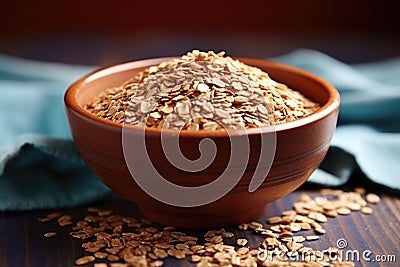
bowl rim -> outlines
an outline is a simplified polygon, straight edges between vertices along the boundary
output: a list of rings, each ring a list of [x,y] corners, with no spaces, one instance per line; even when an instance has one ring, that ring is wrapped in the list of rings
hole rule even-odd
[[[252,128],[224,131],[206,131],[184,130],[165,129],[145,127],[146,135],[175,134],[179,134],[180,137],[220,137],[264,134],[285,131],[296,128],[321,120],[337,110],[339,110],[340,102],[340,95],[336,88],[328,81],[317,75],[302,69],[289,65],[265,59],[261,59],[245,57],[231,57],[244,62],[251,60],[256,67],[269,65],[266,67],[296,74],[318,83],[325,88],[329,95],[328,101],[317,110],[305,117],[289,122],[256,128]],[[123,71],[157,65],[163,61],[171,60],[179,56],[172,57],[161,57],[138,60],[119,63],[98,68],[88,73],[77,80],[70,85],[65,92],[64,97],[64,101],[65,107],[79,116],[87,119],[94,123],[119,130],[128,129],[134,131],[143,131],[143,127],[121,123],[102,118],[84,109],[78,102],[76,95],[79,88],[86,83]]]

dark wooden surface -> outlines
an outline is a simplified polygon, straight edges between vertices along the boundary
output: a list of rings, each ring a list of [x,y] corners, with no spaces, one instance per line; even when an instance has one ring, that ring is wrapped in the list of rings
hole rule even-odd
[[[240,27],[244,21],[241,16],[234,16],[235,23],[231,24],[222,14],[236,14],[232,12],[222,12],[218,9],[217,16],[208,17],[209,21],[221,22],[225,26],[204,24],[202,12],[197,14],[202,18],[193,32],[190,27],[194,26],[186,17],[183,24],[182,17],[177,15],[174,23],[167,23],[168,28],[162,27],[165,23],[150,23],[146,20],[143,28],[131,25],[121,34],[119,27],[109,28],[110,14],[114,14],[114,18],[121,19],[121,14],[106,7],[101,9],[108,16],[100,16],[96,13],[87,13],[88,8],[76,9],[77,4],[80,8],[83,1],[72,1],[72,5],[59,5],[58,13],[51,11],[53,5],[41,0],[41,5],[25,3],[27,1],[10,1],[4,6],[1,20],[0,53],[34,59],[78,64],[105,65],[142,58],[182,54],[194,48],[203,50],[212,49],[217,51],[224,50],[230,55],[263,58],[276,56],[287,53],[297,48],[308,48],[320,50],[347,63],[356,63],[380,60],[400,56],[396,9],[386,3],[377,7],[378,1],[366,1],[371,4],[362,13],[357,1],[352,8],[337,0],[334,13],[330,8],[319,8],[314,5],[302,8],[305,13],[296,8],[282,8],[275,14],[279,19],[271,24],[271,6],[259,9],[260,16],[242,9],[242,3],[236,8],[254,20]],[[82,241],[69,236],[70,227],[59,227],[56,222],[40,223],[38,219],[55,210],[40,210],[36,211],[0,213],[0,267],[73,267],[75,259],[83,255]],[[364,215],[358,212],[328,220],[324,225],[327,231],[319,240],[308,244],[315,249],[325,249],[336,244],[338,239],[345,238],[348,244],[347,250],[371,251],[370,259],[378,255],[395,255],[396,262],[381,263],[362,261],[356,262],[356,266],[400,266],[400,198],[378,191],[382,198],[381,203],[375,206],[373,215]],[[113,210],[120,215],[139,216],[136,205],[111,194],[96,202],[88,205]],[[259,221],[264,223],[268,217],[276,215],[289,208],[307,190],[303,188],[271,204]],[[248,238],[250,247],[256,247],[263,239],[249,232],[233,230],[238,236]],[[86,212],[87,205],[69,209],[56,210],[80,219]],[[191,266],[190,262],[168,259],[165,266]],[[138,3],[131,1],[133,8],[127,8],[123,5],[113,5],[131,14]],[[42,234],[54,230],[59,234],[52,238],[45,238]],[[159,9],[169,19],[171,10]],[[204,231],[191,231],[192,234],[202,235]],[[142,12],[141,17],[147,18],[149,12]],[[131,17],[127,16],[122,22],[131,21]],[[222,5],[224,9],[230,6],[230,2]],[[90,14],[98,20],[87,19]],[[75,11],[84,16],[77,18]]]
[[[70,226],[61,227],[54,221],[43,223],[38,221],[38,219],[56,210],[38,210],[26,212],[8,212],[0,214],[0,267],[39,266],[43,267],[58,266],[74,266],[74,261],[85,253],[81,247],[82,241],[69,236]],[[341,251],[357,250],[360,254],[360,262],[355,262],[356,266],[400,266],[400,198],[380,193],[382,199],[380,203],[373,206],[374,211],[373,215],[365,215],[360,212],[353,212],[349,215],[342,215],[335,218],[329,218],[328,222],[322,225],[327,231],[319,240],[307,244],[313,248],[322,250],[332,246],[336,246],[337,240],[345,238],[348,246]],[[135,205],[111,193],[106,197],[88,205],[106,209],[112,209],[116,214],[131,216],[140,216]],[[316,191],[301,189],[269,205],[268,209],[258,220],[266,225],[266,219],[272,216],[279,215],[284,210],[291,209],[293,203],[299,199],[301,194],[305,192],[316,196]],[[257,247],[264,238],[247,231],[240,231],[235,228],[228,228],[235,233],[237,237],[244,237],[248,239],[250,247]],[[81,206],[71,209],[61,209],[56,211],[71,215],[75,218],[82,218],[87,212],[87,206]],[[165,260],[165,266],[193,266],[188,259],[179,261],[174,259]],[[396,262],[374,262],[375,257],[383,255],[390,257],[395,257]],[[51,238],[44,238],[43,234],[50,231],[56,231],[58,235]],[[367,250],[371,251],[369,262],[362,258],[363,253]],[[189,230],[190,234],[201,236],[206,232]]]

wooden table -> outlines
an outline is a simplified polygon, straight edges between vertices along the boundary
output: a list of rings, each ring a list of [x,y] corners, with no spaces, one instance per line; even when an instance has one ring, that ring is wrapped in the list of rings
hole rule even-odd
[[[59,266],[73,266],[76,259],[84,255],[81,245],[83,241],[69,236],[70,226],[61,227],[54,221],[43,223],[37,220],[52,212],[59,212],[72,215],[73,218],[81,218],[87,214],[87,206],[80,206],[70,209],[29,211],[31,212],[8,212],[0,214],[0,267],[7,267],[38,266],[42,267]],[[366,215],[359,212],[353,212],[349,215],[340,215],[335,218],[330,218],[323,225],[327,232],[318,240],[308,244],[314,249],[322,250],[332,246],[336,246],[339,239],[345,239],[348,245],[341,250],[345,253],[353,253],[348,251],[358,251],[361,260],[355,262],[356,266],[400,266],[400,198],[380,192],[381,202],[373,206],[374,214]],[[135,205],[111,193],[94,203],[88,204],[103,209],[110,209],[119,215],[139,217],[139,212]],[[281,212],[292,208],[292,204],[300,198],[301,194],[308,193],[312,196],[318,195],[317,191],[302,188],[285,197],[270,204],[268,209],[257,221],[266,224],[267,218],[281,214]],[[235,233],[237,237],[248,238],[250,247],[257,247],[264,239],[250,231],[243,231],[231,227],[229,230]],[[164,266],[196,266],[188,259],[179,261],[168,257]],[[54,231],[59,234],[51,238],[44,238],[44,233]],[[190,234],[201,236],[206,232],[191,230]],[[377,262],[378,258],[385,259],[392,262]]]
[[[160,41],[158,36],[138,44],[135,38],[127,39],[126,37],[109,42],[107,38],[90,41],[70,38],[61,38],[37,39],[36,37],[18,42],[5,41],[0,44],[0,52],[35,59],[85,64],[102,65],[151,56],[182,53],[202,43],[204,47],[210,47],[216,50],[227,50],[229,54],[262,57],[274,56],[288,52],[298,47],[316,48],[348,62],[373,61],[389,57],[398,56],[398,40],[376,38],[369,35],[363,38],[347,36],[325,36],[309,38],[294,36],[266,36],[260,38],[238,38],[246,42],[235,42],[228,38],[206,38],[209,44],[199,37],[193,36],[184,40],[176,40],[174,44],[165,45],[169,39]],[[72,267],[76,259],[84,254],[81,247],[82,241],[69,236],[70,228],[58,226],[56,222],[40,223],[38,219],[52,212],[60,212],[71,215],[75,218],[80,217],[87,213],[87,206],[79,206],[71,209],[0,213],[0,267]],[[345,239],[348,245],[344,250],[357,250],[360,254],[371,251],[370,262],[363,260],[356,262],[356,266],[400,266],[400,201],[398,196],[378,192],[382,198],[381,203],[375,206],[373,215],[364,215],[359,212],[354,212],[349,215],[331,219],[324,225],[327,231],[319,240],[312,243],[312,248],[322,250],[335,245],[339,239]],[[111,193],[102,199],[88,205],[113,210],[119,214],[129,216],[139,216],[137,206]],[[315,192],[303,187],[282,199],[270,204],[268,210],[257,220],[265,224],[267,218],[278,215],[284,210],[291,209],[293,203],[299,199],[303,192]],[[246,232],[235,229],[228,229],[238,236],[249,238],[249,246],[255,247],[262,241],[262,237],[254,235],[251,231]],[[167,259],[165,266],[192,266],[189,260]],[[384,263],[371,261],[377,256],[395,257],[396,261]],[[56,231],[59,235],[46,239],[43,234],[50,231]],[[191,231],[192,234],[203,235],[205,231]],[[152,43],[152,49],[147,47]],[[377,189],[372,185],[371,190]]]

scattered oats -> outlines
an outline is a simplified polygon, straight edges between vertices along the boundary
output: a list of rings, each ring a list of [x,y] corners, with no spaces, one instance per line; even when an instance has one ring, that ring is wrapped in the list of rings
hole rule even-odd
[[[248,224],[248,225],[250,229],[256,230],[262,228],[263,228],[263,227],[262,223],[254,221],[253,221]]]
[[[270,229],[275,232],[278,233],[282,232],[281,229],[282,228],[278,225],[273,225],[275,226],[271,226]]]
[[[302,228],[300,224],[296,223],[291,223],[290,226],[292,232],[297,232],[301,230],[302,230]]]
[[[282,239],[282,238],[291,237],[293,236],[293,233],[288,231],[286,231],[281,233],[277,236]]]
[[[249,248],[247,247],[240,247],[237,251],[236,253],[240,255],[244,255],[248,253],[249,252]]]
[[[154,261],[150,263],[150,267],[159,267],[163,266],[164,262],[160,260],[155,260],[157,261]]]
[[[361,210],[362,213],[365,214],[372,214],[373,213],[373,209],[371,207],[365,206],[367,207],[362,207]]]
[[[367,205],[367,203],[364,199],[360,198],[361,199],[357,199],[356,201],[359,205],[360,204],[361,207],[363,207]]]
[[[322,228],[315,228],[314,231],[315,233],[320,234],[325,234],[326,232],[326,230]]]
[[[221,229],[207,231],[204,235],[205,244],[198,244],[198,238],[177,230],[173,227],[168,226],[161,228],[154,226],[153,222],[143,218],[139,219],[117,215],[110,210],[102,210],[91,206],[87,209],[90,214],[75,222],[70,233],[72,237],[83,239],[82,247],[88,255],[75,260],[75,265],[83,265],[93,262],[95,267],[109,266],[114,267],[143,266],[158,267],[164,264],[163,260],[169,256],[178,259],[188,258],[194,265],[211,267],[216,266],[348,266],[354,266],[353,262],[342,262],[340,258],[336,260],[329,259],[329,255],[338,256],[339,250],[333,247],[320,251],[304,246],[304,241],[311,241],[320,239],[327,231],[321,226],[328,221],[326,216],[335,217],[339,214],[346,214],[360,210],[364,214],[372,214],[372,208],[367,206],[367,202],[378,203],[380,199],[373,193],[366,202],[360,192],[346,192],[339,190],[323,189],[320,196],[313,197],[303,194],[299,201],[293,204],[293,210],[285,210],[278,216],[271,217],[266,220],[271,225],[267,230],[262,223],[256,221],[240,224],[238,228],[244,231],[249,230],[264,238],[257,249],[248,247],[248,239],[240,238],[229,241],[236,243],[237,247],[225,244],[225,238],[234,238],[234,233]],[[44,222],[55,219],[59,225],[66,225],[73,224],[72,216],[53,213],[37,220]],[[261,262],[256,258],[266,251],[272,252],[272,261]],[[304,262],[291,262],[288,258],[297,256],[302,252],[306,257]],[[295,232],[314,230],[315,235],[294,235]],[[317,261],[307,260],[307,255],[317,257]],[[49,232],[43,235],[49,237],[56,235],[56,232]],[[281,257],[283,252],[287,257]],[[94,262],[98,260],[107,262]],[[227,82],[221,77],[222,82]]]
[[[85,265],[91,262],[95,261],[95,257],[90,255],[86,256],[84,256],[80,258],[78,258],[75,262],[76,265]]]
[[[55,232],[48,232],[44,234],[44,237],[48,238],[56,236],[58,234]]]
[[[110,261],[114,262],[120,260],[120,257],[116,255],[111,254],[107,256],[107,260]]]
[[[247,230],[248,228],[248,224],[244,223],[241,224],[237,227],[241,230]]]
[[[296,214],[297,213],[293,210],[286,210],[282,212],[282,215],[289,216],[287,215],[291,215],[295,216]]]
[[[174,248],[170,248],[168,251],[168,255],[175,257],[177,259],[184,259],[186,256],[185,252],[182,251]]]
[[[292,232],[292,227],[289,225],[280,225],[280,227],[283,233],[288,232]]]
[[[309,235],[311,236],[306,236],[306,240],[309,241],[317,240],[320,239],[320,236],[314,235]]]
[[[230,232],[223,232],[222,235],[222,237],[226,238],[230,238],[234,237],[234,233]]]
[[[310,224],[306,222],[299,222],[298,224],[300,225],[301,229],[301,230],[305,230],[306,231],[311,229],[312,228]]]
[[[343,215],[347,215],[351,213],[351,210],[350,209],[345,207],[340,207],[342,208],[339,208],[336,210],[338,214]]]
[[[336,210],[325,210],[324,213],[326,216],[332,217],[336,217],[338,214]]]
[[[223,240],[222,236],[216,236],[212,237],[210,241],[215,244],[217,244],[223,241]]]
[[[93,254],[94,256],[95,257],[99,259],[104,259],[108,257],[108,253],[98,251]]]
[[[301,243],[305,241],[307,239],[305,237],[301,236],[293,236],[293,241],[298,242],[296,243]]]
[[[163,258],[167,258],[168,257],[168,253],[164,250],[163,249],[155,248],[153,252],[157,257],[163,259]]]
[[[238,238],[236,242],[237,244],[237,245],[241,246],[245,246],[248,242],[248,240],[247,239],[239,238],[239,240]]]
[[[268,223],[270,224],[274,224],[279,223],[282,221],[281,217],[277,216],[273,216],[275,217],[271,217],[268,219]]]
[[[45,222],[53,220],[61,216],[63,214],[59,213],[50,213],[52,214],[48,214],[46,217],[40,218],[39,217],[38,221],[43,222]]]
[[[191,258],[191,262],[200,262],[202,258],[201,256],[197,255],[192,255]]]
[[[74,223],[71,220],[71,216],[67,215],[64,215],[60,217],[57,220],[59,225],[62,226],[66,226],[71,225]]]
[[[102,216],[108,216],[112,214],[113,213],[112,210],[100,210],[97,212],[97,215],[104,217]]]
[[[171,226],[167,226],[163,228],[163,231],[172,231],[176,230],[176,228]]]
[[[302,194],[300,198],[299,202],[306,202],[306,203],[311,201],[313,199],[307,194]]]
[[[354,192],[358,193],[362,195],[363,195],[367,192],[366,191],[364,188],[360,187],[356,187],[354,190]]]
[[[325,188],[327,189],[322,189],[321,188],[320,193],[324,195],[336,196],[336,197],[341,195],[345,192],[343,190],[335,189]]]
[[[313,229],[318,228],[322,228],[322,226],[318,223],[314,221],[311,221],[310,224],[311,225]]]
[[[380,197],[377,195],[373,193],[367,193],[365,197],[366,201],[372,204],[376,204],[380,202]]]
[[[317,212],[310,212],[308,215],[308,217],[319,222],[327,222],[327,219],[325,215],[321,213]]]
[[[353,211],[357,211],[361,209],[361,205],[359,203],[355,202],[348,202],[347,204],[346,202],[346,207]]]

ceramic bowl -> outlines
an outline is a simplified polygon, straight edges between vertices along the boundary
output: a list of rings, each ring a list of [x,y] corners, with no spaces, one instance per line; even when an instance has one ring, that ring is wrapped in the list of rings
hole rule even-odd
[[[69,87],[65,95],[66,110],[73,139],[82,157],[91,170],[109,187],[117,194],[137,204],[143,215],[161,224],[189,228],[212,228],[230,226],[255,219],[263,213],[269,203],[288,194],[305,182],[322,161],[327,152],[336,125],[340,100],[338,92],[331,84],[319,77],[303,70],[274,62],[259,59],[239,58],[244,63],[258,67],[270,74],[271,78],[301,92],[306,96],[321,104],[321,108],[307,117],[291,122],[246,131],[240,130],[231,132],[181,131],[178,136],[181,152],[189,159],[199,158],[199,143],[206,138],[214,142],[217,151],[214,161],[204,170],[192,172],[175,167],[164,155],[161,143],[161,129],[146,129],[130,126],[100,118],[87,111],[82,107],[104,89],[120,85],[136,73],[151,65],[155,65],[171,58],[156,58],[125,63],[99,69],[81,78]],[[126,158],[126,146],[123,137],[135,140],[144,136],[148,155],[152,165],[164,179],[174,185],[189,190],[172,192],[156,183],[152,184],[154,175],[143,160],[143,151],[131,145],[132,153]],[[231,157],[243,153],[240,149],[233,150],[231,144],[235,138],[247,138],[248,144],[246,152],[249,156],[246,162],[236,162],[229,172],[224,172]],[[217,180],[223,172],[228,178],[204,191],[196,190]],[[263,158],[260,153],[265,150],[269,153],[273,149],[273,159]],[[177,136],[177,131],[163,131],[165,138]],[[153,195],[151,189],[163,194],[169,201]],[[264,140],[275,140],[272,147],[265,146]],[[149,181],[145,188],[140,184]],[[140,181],[132,179],[139,175]],[[233,187],[225,193],[227,187]],[[215,194],[221,195],[215,199]],[[256,172],[258,178],[253,177]],[[131,161],[135,162],[132,167]]]

